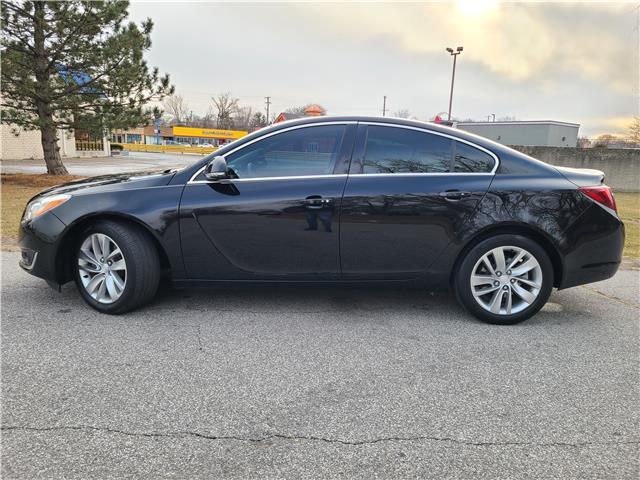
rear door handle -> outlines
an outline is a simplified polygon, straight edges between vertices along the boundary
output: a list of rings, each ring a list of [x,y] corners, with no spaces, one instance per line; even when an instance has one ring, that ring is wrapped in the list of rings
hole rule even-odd
[[[470,192],[455,190],[446,190],[448,191],[441,192],[440,191],[439,196],[444,198],[447,200],[459,200],[463,198],[471,196]]]

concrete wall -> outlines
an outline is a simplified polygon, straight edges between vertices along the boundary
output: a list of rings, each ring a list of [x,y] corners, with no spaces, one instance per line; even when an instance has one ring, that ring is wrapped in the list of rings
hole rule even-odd
[[[589,168],[603,171],[606,175],[605,183],[617,191],[627,191],[640,192],[640,149],[617,149],[595,148],[584,149],[576,148],[511,146],[517,150],[552,165],[579,168]]]
[[[44,156],[41,144],[41,135],[39,130],[26,130],[18,126],[1,124],[1,133],[0,158],[9,160],[24,159],[44,159]],[[72,132],[58,130],[58,142],[61,157],[76,157],[75,139]]]

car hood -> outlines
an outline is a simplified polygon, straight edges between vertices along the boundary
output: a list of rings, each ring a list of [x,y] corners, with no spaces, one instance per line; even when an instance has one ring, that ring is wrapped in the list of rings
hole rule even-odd
[[[98,176],[82,179],[52,187],[39,193],[37,196],[63,194],[80,194],[91,193],[99,191],[133,189],[167,185],[176,173],[176,170],[164,170],[160,171],[129,172],[125,173]]]

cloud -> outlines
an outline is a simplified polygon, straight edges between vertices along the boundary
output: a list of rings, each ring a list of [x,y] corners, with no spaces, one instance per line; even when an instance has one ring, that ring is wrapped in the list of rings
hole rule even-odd
[[[394,47],[404,51],[420,54],[444,53],[444,46],[464,45],[466,61],[477,62],[497,74],[514,82],[543,79],[549,75],[578,74],[626,93],[638,90],[638,34],[636,22],[638,8],[632,4],[541,4],[523,3],[495,4],[494,8],[481,9],[464,6],[466,2],[460,2],[462,9],[453,4],[317,4],[306,4],[298,7],[299,13],[309,21],[319,23],[342,36],[365,38],[384,38]],[[481,5],[476,1],[466,5]]]
[[[623,133],[625,125],[605,122],[606,118],[638,116],[638,12],[636,5],[532,3],[500,4],[478,9],[479,0],[469,0],[465,3],[325,4],[317,3],[131,3],[132,18],[139,21],[150,15],[155,24],[149,62],[170,73],[177,88],[197,114],[205,113],[212,95],[230,90],[244,104],[263,111],[265,95],[271,97],[271,113],[311,102],[323,104],[331,114],[381,115],[383,94],[387,96],[387,109],[391,112],[406,108],[423,121],[447,108],[452,61],[443,48],[464,45],[464,51],[458,62],[452,115],[462,118],[486,119],[489,114],[516,116],[519,120],[553,119],[581,123],[580,135],[595,135],[612,128]]]

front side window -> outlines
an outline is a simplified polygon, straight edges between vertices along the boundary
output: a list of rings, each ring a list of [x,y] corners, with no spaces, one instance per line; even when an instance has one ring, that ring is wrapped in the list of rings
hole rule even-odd
[[[451,167],[453,141],[447,137],[409,129],[377,126],[369,126],[367,137],[363,173],[432,173],[449,172]]]
[[[492,156],[485,152],[462,142],[455,141],[455,150],[454,171],[457,173],[487,173],[491,172],[495,164],[495,160]]]
[[[333,173],[334,166],[339,153],[345,129],[345,125],[324,125],[320,126],[306,127],[277,134],[258,141],[226,157],[227,165],[240,178],[261,178],[291,176],[307,176],[324,175]]]

